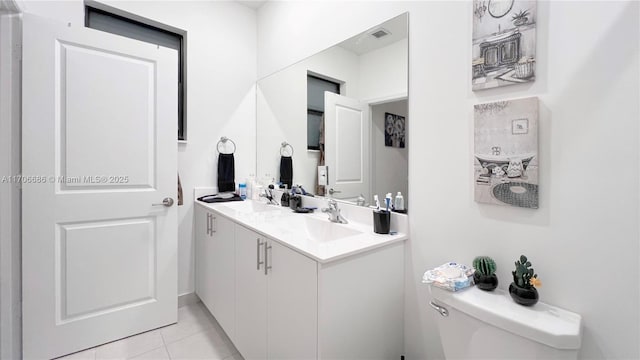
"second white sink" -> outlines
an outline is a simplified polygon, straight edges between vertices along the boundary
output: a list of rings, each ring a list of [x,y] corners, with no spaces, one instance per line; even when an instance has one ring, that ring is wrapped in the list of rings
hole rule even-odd
[[[254,213],[280,210],[280,207],[275,205],[268,205],[264,203],[256,201],[238,201],[234,202],[230,202],[220,207],[226,207],[230,209],[244,213]]]
[[[309,239],[320,242],[332,241],[356,235],[362,234],[362,232],[350,228],[343,224],[332,223],[328,220],[323,220],[312,217],[304,217],[304,221],[301,223]]]

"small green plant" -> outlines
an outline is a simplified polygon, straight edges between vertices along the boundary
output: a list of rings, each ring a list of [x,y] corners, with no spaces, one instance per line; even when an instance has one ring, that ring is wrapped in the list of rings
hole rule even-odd
[[[512,271],[514,282],[518,287],[530,289],[535,286],[539,286],[540,282],[537,278],[538,275],[535,272],[533,268],[530,268],[532,264],[525,255],[521,255],[519,260],[515,262],[515,271]]]
[[[529,15],[529,10],[527,9],[523,9],[513,15],[512,16],[512,21],[516,21],[524,19],[528,17]]]
[[[478,272],[483,275],[488,276],[494,274],[497,268],[495,261],[491,258],[487,256],[477,256],[473,261],[473,266],[476,270]]]

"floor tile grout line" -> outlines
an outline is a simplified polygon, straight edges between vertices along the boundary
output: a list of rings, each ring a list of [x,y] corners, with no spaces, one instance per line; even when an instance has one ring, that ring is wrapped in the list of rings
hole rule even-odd
[[[194,335],[200,334],[201,333],[206,332],[212,329],[216,329],[215,328],[212,324],[212,326],[206,328],[200,329],[193,333],[188,335],[172,341],[168,343],[165,342],[165,346],[168,345],[181,341]],[[163,338],[163,343],[164,341],[164,336]]]
[[[166,341],[165,340],[161,330],[159,332],[163,343],[163,347],[168,358],[171,360],[171,356],[168,350]]]
[[[133,338],[143,334],[148,334],[155,331],[160,335],[161,345],[143,352],[129,355],[131,354],[124,355],[129,359],[141,356],[160,349],[164,349],[166,355],[170,360],[173,359],[168,349],[169,345],[186,340],[186,339],[209,332],[215,333],[221,341],[221,345],[225,347],[230,354],[223,358],[225,360],[231,360],[239,353],[229,338],[223,335],[224,331],[220,327],[215,318],[210,314],[206,308],[203,307],[204,313],[202,314],[207,321],[201,324],[202,317],[197,315],[193,317],[198,329],[193,333],[170,342],[165,339],[162,329],[177,325],[180,321],[174,324],[126,337],[118,340],[96,346],[82,351],[87,351],[92,350],[92,355],[89,359],[98,360],[98,350],[107,345],[125,341],[126,339]],[[197,303],[194,307],[198,307]]]
[[[156,350],[164,346],[164,340],[163,340],[161,332],[157,329],[153,329],[153,330],[148,331],[118,340],[119,341],[113,342],[116,343],[121,342],[127,339],[133,338],[144,334],[149,334],[153,332],[157,332],[160,337],[162,341],[163,345],[158,346],[147,350],[142,352],[131,355],[128,354],[124,356],[127,359],[132,359],[134,358]],[[96,358],[97,356],[97,351],[96,353]]]
[[[214,327],[213,327],[198,332],[185,337],[170,344],[174,344],[181,341],[203,334],[203,333],[212,332],[218,335],[219,337],[219,333],[218,330]],[[223,339],[219,339],[222,340],[221,344],[229,353],[230,354],[226,356],[220,359],[224,360],[228,360],[232,358],[237,352],[233,351],[232,348]],[[167,353],[170,359],[173,359],[170,354],[167,348]],[[215,344],[215,339],[214,342]]]

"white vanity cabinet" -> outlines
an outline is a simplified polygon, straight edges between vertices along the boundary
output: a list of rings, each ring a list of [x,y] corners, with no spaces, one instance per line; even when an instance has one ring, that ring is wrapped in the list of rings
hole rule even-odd
[[[235,223],[227,218],[200,207],[196,207],[195,216],[195,258],[195,291],[205,305],[218,321],[230,338],[234,339],[235,319],[235,244],[234,239]]]
[[[266,300],[267,286],[267,279],[263,272],[264,258],[264,240],[257,234],[236,224],[235,234],[236,248],[235,256],[236,260],[235,277],[237,282],[235,291],[236,305],[236,335],[233,341],[236,347],[246,360],[255,359],[266,359],[267,349],[267,339],[266,335],[267,323],[267,304]]]
[[[226,208],[197,204],[196,209],[196,292],[221,325],[246,360],[297,360],[326,359],[337,360],[366,359],[370,360],[399,359],[403,350],[404,243],[400,242],[389,243],[328,261],[301,251],[295,246],[261,228],[260,216],[247,216],[246,212],[235,215]],[[285,221],[303,221],[304,215],[297,215]],[[327,246],[340,246],[337,242]]]
[[[317,262],[240,225],[236,225],[236,335],[234,343],[245,359],[316,359],[317,353]]]

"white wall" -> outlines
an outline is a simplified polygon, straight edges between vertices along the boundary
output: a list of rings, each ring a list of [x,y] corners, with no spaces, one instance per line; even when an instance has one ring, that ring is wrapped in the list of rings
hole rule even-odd
[[[384,98],[386,100],[391,97],[396,98],[405,97],[408,89],[408,39],[402,39],[382,48],[371,51],[363,54],[358,57],[359,87],[358,94],[360,100],[370,102]]]
[[[194,291],[193,218],[193,187],[217,185],[217,155],[215,146],[221,136],[227,136],[237,143],[235,158],[237,180],[244,179],[255,169],[255,90],[256,70],[256,13],[252,9],[231,1],[204,2],[198,1],[164,1],[160,2],[138,1],[106,1],[102,3],[187,31],[187,131],[188,143],[179,145],[178,166],[184,192],[184,206],[179,208],[179,294],[189,293]],[[84,26],[83,2],[77,1],[21,1],[23,11],[54,19],[77,26]]]
[[[470,263],[475,254],[493,255],[499,266],[500,288],[508,288],[512,263],[522,252],[530,257],[544,285],[540,292],[542,301],[583,314],[584,326],[582,358],[640,358],[638,340],[640,336],[639,239],[639,126],[639,2],[538,2],[538,24],[537,75],[534,83],[472,93],[470,81],[472,3],[468,2],[268,2],[258,10],[258,75],[265,75],[326,48],[405,11],[410,11],[410,78],[409,187],[411,239],[406,250],[405,349],[408,360],[442,358],[434,312],[427,307],[427,289],[420,281],[423,271],[452,259]],[[534,210],[478,204],[473,201],[473,104],[501,99],[539,96],[540,100],[540,209]],[[610,267],[618,270],[615,277],[604,270]],[[316,24],[325,24],[320,32]]]
[[[405,130],[409,126],[410,120],[408,117],[408,100],[402,100],[371,106],[373,123],[372,144],[371,149],[374,160],[372,166],[372,183],[373,195],[377,194],[380,199],[384,199],[386,193],[391,192],[394,198],[399,190],[403,194],[405,207],[408,208],[408,180],[407,176],[408,172],[408,142],[405,148],[385,147],[385,114],[386,112],[405,117]]]

